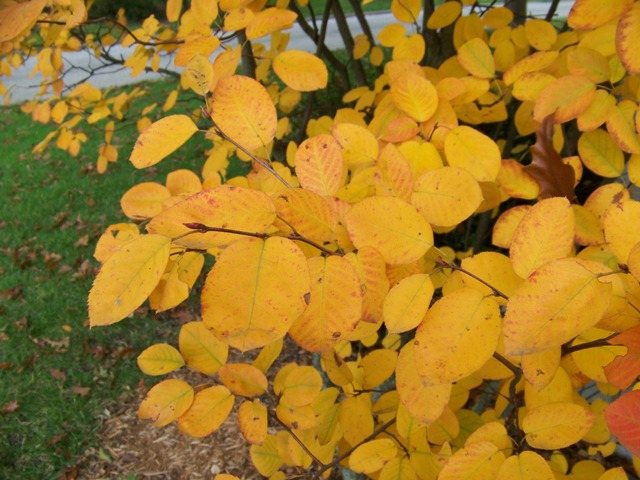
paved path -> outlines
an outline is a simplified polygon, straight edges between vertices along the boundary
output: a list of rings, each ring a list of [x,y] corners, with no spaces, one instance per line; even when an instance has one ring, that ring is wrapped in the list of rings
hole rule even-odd
[[[13,86],[11,103],[20,103],[33,97],[37,91],[42,78],[40,74],[29,77],[36,63],[35,58],[29,58],[24,65],[15,71],[12,77],[0,77],[6,88]],[[160,79],[162,75],[155,73],[144,73],[134,78],[130,75],[129,70],[120,66],[115,65],[101,68],[91,79],[91,83],[98,88],[105,88],[113,86],[119,86],[142,81]],[[88,51],[67,52],[63,56],[66,67],[71,68],[65,76],[65,84],[69,85],[81,81],[87,76],[86,70],[101,66],[101,61],[97,59]],[[315,46],[296,24],[291,30],[289,48],[293,48],[308,51],[315,51]],[[391,13],[370,13],[366,15],[375,36],[385,26],[394,21]],[[327,33],[327,46],[331,49],[344,48],[335,21],[331,21]],[[543,16],[547,12],[549,3],[537,2],[529,2],[528,9],[529,14],[536,16]],[[111,50],[111,56],[126,59],[133,49],[114,46]],[[573,3],[571,0],[561,0],[557,11],[557,15],[566,17]],[[354,36],[362,31],[355,17],[349,17],[348,22]],[[176,70],[171,64],[171,58],[165,58],[160,65],[165,68]]]

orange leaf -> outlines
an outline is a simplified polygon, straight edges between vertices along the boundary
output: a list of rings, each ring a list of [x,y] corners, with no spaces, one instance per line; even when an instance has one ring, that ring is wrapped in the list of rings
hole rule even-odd
[[[251,401],[247,399],[239,408],[237,414],[239,428],[244,438],[251,444],[262,444],[267,436],[267,428],[268,416],[266,408],[258,398]]]
[[[604,367],[604,372],[609,383],[619,389],[625,390],[631,386],[637,379],[640,375],[640,326],[637,326],[620,333],[607,342],[612,345],[621,345],[627,347],[627,352],[623,355],[619,355],[608,365]]]
[[[564,123],[576,118],[587,109],[591,102],[596,91],[595,84],[591,80],[586,77],[573,75],[569,75],[557,79],[549,85],[540,93],[534,109],[534,120],[541,122],[550,115],[554,114],[554,123]]]
[[[638,58],[637,45],[640,44],[640,4],[636,2],[630,7],[624,10],[617,25],[616,38],[616,50],[623,65],[629,74],[636,74],[640,73],[640,59]]]
[[[233,364],[225,364],[218,372],[220,379],[229,390],[238,396],[252,397],[261,395],[266,392],[268,385],[268,381],[265,375],[255,367],[251,365],[239,363]]]
[[[45,0],[32,0],[21,3],[7,3],[4,7],[0,9],[0,43],[11,40],[16,37],[22,32],[32,26],[48,2]]]
[[[623,395],[606,407],[604,411],[604,417],[612,435],[616,437],[620,443],[632,453],[635,457],[640,457],[640,390],[634,390]]]
[[[600,0],[576,0],[572,6],[567,19],[568,24],[571,28],[579,30],[587,30],[599,27],[619,16],[624,12],[627,11],[633,2],[633,0],[621,0],[609,1],[604,3]]]
[[[331,135],[323,134],[308,139],[301,143],[295,154],[295,172],[302,187],[320,195],[335,195],[342,183],[344,165],[342,157],[342,149],[335,139]]]

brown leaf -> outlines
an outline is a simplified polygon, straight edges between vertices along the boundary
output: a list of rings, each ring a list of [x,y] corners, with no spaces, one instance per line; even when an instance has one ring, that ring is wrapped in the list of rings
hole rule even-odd
[[[561,157],[558,152],[554,149],[552,140],[554,126],[553,119],[553,115],[549,115],[541,124],[536,133],[536,143],[530,149],[532,157],[532,161],[530,165],[524,167],[525,171],[535,178],[540,187],[540,193],[539,198],[541,199],[559,196],[568,198],[571,202],[576,198],[573,190],[575,178],[573,168],[563,162]]]
[[[62,381],[66,380],[66,374],[63,372],[59,370],[54,368],[50,368],[49,370],[52,377],[57,380],[62,380]]]
[[[74,243],[74,247],[85,247],[88,245],[89,239],[88,235],[85,235],[81,237]]]
[[[11,288],[3,290],[0,294],[0,300],[15,300],[24,298],[23,290],[23,286],[16,286]]]
[[[7,341],[9,340],[9,336],[4,332],[0,332],[0,341]]]
[[[70,388],[73,393],[82,397],[86,397],[89,393],[91,389],[89,388],[91,387],[83,387],[78,384]]]
[[[64,438],[65,438],[67,434],[65,433],[61,434],[60,434],[53,437],[47,442],[47,445],[50,446],[54,445],[60,441]]]
[[[14,412],[19,406],[18,402],[14,400],[8,402],[0,409],[0,413],[4,414]]]
[[[0,371],[9,370],[12,368],[13,368],[14,364],[10,362],[0,362]]]

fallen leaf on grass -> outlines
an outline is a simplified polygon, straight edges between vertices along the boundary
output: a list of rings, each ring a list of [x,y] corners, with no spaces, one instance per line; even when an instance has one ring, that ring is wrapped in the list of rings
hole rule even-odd
[[[0,413],[4,414],[13,412],[19,407],[19,403],[17,401],[13,400],[8,402],[4,405],[0,411]]]
[[[11,370],[9,369],[13,368],[14,364],[10,362],[0,362],[0,371]]]
[[[89,239],[88,235],[84,235],[78,239],[74,244],[74,247],[85,247],[88,245]]]
[[[90,392],[91,388],[89,387],[83,387],[78,384],[70,388],[73,393],[82,397],[86,397]]]
[[[66,374],[63,372],[59,370],[54,368],[50,368],[49,370],[50,374],[54,379],[63,381],[66,380]]]
[[[4,332],[0,332],[0,341],[7,341],[9,340],[9,336],[5,333]]]
[[[10,288],[6,289],[0,292],[0,300],[11,300],[24,299],[23,288],[22,286],[17,286]]]

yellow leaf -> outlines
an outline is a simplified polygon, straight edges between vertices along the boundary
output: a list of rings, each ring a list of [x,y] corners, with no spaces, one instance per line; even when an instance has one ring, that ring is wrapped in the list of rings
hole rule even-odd
[[[294,90],[305,92],[326,88],[328,80],[328,71],[325,64],[319,58],[312,54],[299,50],[287,50],[280,53],[274,58],[272,67],[275,73],[286,85]]]
[[[391,7],[391,11],[395,18],[404,23],[408,23],[413,24],[417,22],[421,10],[422,4],[420,0],[392,0]]]
[[[616,50],[623,65],[629,74],[636,74],[640,73],[640,61],[637,54],[637,46],[640,41],[640,5],[636,2],[623,12],[617,25],[616,36]]]
[[[535,102],[542,91],[557,78],[547,73],[541,72],[533,72],[531,73],[526,73],[521,76],[514,82],[512,92],[514,97],[520,100]]]
[[[416,471],[413,467],[408,456],[394,458],[389,461],[380,472],[378,480],[419,480]]]
[[[0,43],[11,40],[16,37],[22,32],[31,27],[35,22],[47,3],[47,0],[32,0],[27,2],[17,3],[3,3],[4,6],[0,9]]]
[[[347,397],[340,402],[339,411],[339,423],[342,430],[344,439],[352,446],[356,446],[374,432],[374,422],[372,412],[371,400],[369,396],[365,395]]]
[[[627,354],[627,349],[623,346],[606,345],[598,348],[580,350],[572,353],[572,356],[577,366],[584,375],[598,382],[605,384],[610,382],[605,374],[604,367],[610,364],[618,355],[623,356]],[[572,343],[572,347],[586,343],[603,339],[612,335],[611,331],[598,328],[592,328],[580,334]]]
[[[614,178],[618,177],[622,174],[624,167],[624,155],[622,151],[612,139],[608,132],[600,129],[595,130],[583,133],[578,141],[578,152],[583,163],[590,170],[600,176],[608,178]]]
[[[217,474],[214,478],[214,480],[240,480],[240,478],[234,475],[228,474],[223,474],[225,473],[221,474]]]
[[[378,168],[374,178],[376,182],[376,190],[379,195],[387,194],[401,198],[406,201],[410,200],[414,185],[413,175],[409,161],[394,144],[389,143],[381,150],[376,167]],[[404,117],[415,125],[414,121]]]
[[[246,441],[253,445],[263,443],[267,437],[267,433],[268,416],[267,409],[258,398],[251,401],[247,400],[239,407],[237,414],[238,424],[241,432]]]
[[[525,393],[525,401],[527,409],[532,409],[542,405],[560,402],[570,402],[572,399],[572,393],[573,389],[570,376],[562,367],[557,369],[550,383],[539,391],[527,382],[524,387]]]
[[[104,263],[123,245],[134,238],[140,235],[138,228],[138,226],[130,223],[117,223],[119,224],[110,225],[100,237],[97,242],[94,254],[94,258],[101,263]]]
[[[383,309],[384,321],[388,331],[391,333],[401,333],[415,328],[422,321],[428,310],[434,291],[434,287],[429,275],[425,274],[415,274],[403,279],[391,289],[385,299]]]
[[[242,30],[248,26],[254,18],[255,14],[251,8],[241,7],[227,9],[224,20],[223,30],[228,32]],[[221,9],[226,10],[222,6]]]
[[[537,50],[542,51],[550,50],[557,40],[557,32],[555,28],[551,23],[544,20],[536,19],[528,19],[525,23],[525,31],[529,44]]]
[[[553,63],[558,57],[559,53],[555,51],[537,52],[524,58],[516,63],[504,73],[503,80],[506,85],[511,85],[524,74],[540,71]]]
[[[383,304],[385,298],[389,290],[389,281],[386,272],[386,265],[381,255],[376,249],[369,247],[363,247],[355,253],[349,253],[345,257],[353,267],[360,279],[362,285],[364,285],[362,316],[361,318],[362,322],[374,324],[382,320]]]
[[[602,271],[602,264],[575,258],[566,258],[547,263],[532,273],[510,298],[503,324],[505,339],[505,354],[510,355],[526,355],[543,351],[564,344],[598,322],[609,305],[611,293],[611,284],[600,282],[594,272]]]
[[[579,130],[584,132],[594,130],[606,122],[616,104],[616,100],[614,96],[604,90],[596,90],[591,103],[584,112],[577,117],[577,122]]]
[[[479,78],[485,78],[489,79],[494,77],[495,73],[495,66],[492,54],[487,44],[479,38],[474,38],[462,45],[458,50],[457,58],[461,66],[472,75]]]
[[[297,366],[289,372],[284,381],[281,397],[281,400],[287,404],[295,407],[307,405],[311,404],[319,394],[322,388],[323,384],[322,378],[316,369],[310,366]]]
[[[166,9],[166,17],[169,22],[176,22],[180,18],[180,14],[182,10],[182,0],[167,0]]]
[[[210,104],[210,110],[212,119],[225,135],[229,137],[246,149],[251,151],[266,147],[274,139],[277,127],[277,116],[275,107],[271,98],[265,87],[252,78],[238,75],[233,75],[218,79]]]
[[[551,468],[544,458],[537,453],[530,451],[525,451],[521,453],[507,458],[500,468],[496,480],[556,480]]]
[[[248,397],[259,396],[266,392],[268,385],[268,381],[265,375],[255,367],[251,365],[239,363],[233,364],[226,364],[222,366],[218,373],[220,379],[228,389],[236,395]]]
[[[426,52],[426,46],[424,38],[421,34],[416,33],[402,39],[394,46],[392,54],[393,60],[409,60],[418,63],[422,61]]]
[[[454,128],[446,135],[444,149],[447,160],[450,166],[461,168],[471,173],[478,182],[491,181],[495,181],[501,166],[501,156],[500,151],[496,143],[492,139],[480,132],[468,126],[460,126]]]
[[[378,142],[374,135],[368,130],[362,126],[350,123],[342,123],[333,127],[332,132],[334,137],[343,149],[343,161],[348,167],[352,168],[363,165],[372,164],[377,160],[379,152]]]
[[[286,234],[292,234],[294,229],[299,234],[329,248],[336,245],[336,238],[335,231],[338,219],[334,204],[327,199],[311,191],[298,188],[290,188],[281,193],[274,198],[274,203],[276,208],[277,218],[274,225]]]
[[[467,271],[474,274],[507,296],[509,298],[522,282],[522,279],[515,274],[509,258],[496,252],[483,252],[478,254],[464,259],[461,263],[461,267]],[[464,286],[475,289],[487,296],[495,294],[492,289],[468,275],[463,275],[462,280]],[[507,302],[503,297],[495,297],[495,299],[501,306]]]
[[[265,440],[261,445],[252,445],[250,449],[250,456],[253,464],[261,475],[268,477],[276,473],[282,464],[283,462],[278,452],[277,444],[275,435],[268,435]]]
[[[569,201],[563,197],[554,197],[540,201],[528,210],[515,229],[510,246],[510,257],[515,272],[522,278],[526,278],[540,266],[552,260],[568,257],[572,251],[574,238],[574,216]]]
[[[448,461],[440,473],[437,480],[449,480],[494,479],[505,460],[505,456],[493,443],[486,441],[482,441],[465,447],[457,451]]]
[[[272,7],[259,11],[246,27],[246,36],[248,40],[254,40],[265,36],[277,31],[292,27],[298,15],[294,12],[283,8]]]
[[[513,20],[514,15],[512,10],[508,8],[504,7],[495,7],[490,9],[483,15],[482,19],[488,29],[495,30],[501,29],[508,26]]]
[[[377,36],[381,46],[390,48],[395,46],[400,40],[406,36],[407,30],[405,26],[398,23],[392,23],[383,27]]]
[[[394,440],[387,438],[368,441],[360,445],[353,451],[349,457],[349,468],[358,473],[370,473],[375,472],[381,469],[391,460],[396,456],[397,449]]]
[[[90,326],[100,326],[112,324],[121,320],[130,314],[144,302],[159,282],[168,262],[171,243],[171,239],[158,235],[144,235],[135,238],[121,247],[118,251],[113,254],[102,267],[93,284],[88,301]]]
[[[540,187],[537,181],[526,171],[521,163],[511,159],[502,160],[501,168],[498,174],[497,181],[502,189],[512,198],[535,199],[540,195]]]
[[[175,379],[168,379],[157,384],[149,390],[145,398],[140,405],[138,411],[138,417],[141,419],[149,419],[153,421],[153,425],[157,427],[165,426],[172,422],[185,413],[191,406],[194,399],[194,390],[189,384],[183,381]]]
[[[603,25],[627,11],[633,2],[633,0],[614,0],[604,3],[599,0],[576,0],[572,6],[567,19],[568,24],[571,28],[579,30],[587,30],[596,28]]]
[[[131,155],[130,160],[136,168],[145,168],[156,164],[184,144],[198,129],[194,122],[187,115],[171,115],[153,123],[141,133],[135,144]]]
[[[137,361],[138,366],[142,372],[148,375],[161,375],[168,373],[181,367],[185,364],[184,360],[179,351],[170,345],[166,344],[156,344],[147,348],[138,356]]]
[[[364,374],[363,379],[363,385],[364,389],[372,389],[384,383],[394,372],[398,355],[394,350],[380,349],[370,351],[365,355],[359,365],[362,369]]]
[[[306,308],[305,295],[311,291],[307,262],[303,252],[291,240],[276,237],[265,240],[248,238],[235,241],[221,253],[206,279],[201,299],[203,322],[224,342],[243,351],[264,346],[284,336],[292,324]]]
[[[420,376],[416,374],[416,363],[414,353],[414,342],[409,342],[401,349],[396,365],[396,385],[399,399],[406,409],[419,421],[430,424],[440,417],[449,401],[452,388],[451,384],[429,385],[425,384]]]
[[[536,353],[522,356],[521,363],[523,374],[528,383],[532,385],[534,389],[540,391],[546,387],[553,379],[560,364],[561,356],[561,351],[559,347],[556,347]]]
[[[355,60],[359,60],[363,58],[368,52],[371,46],[368,37],[364,34],[359,34],[354,37],[353,57]]]
[[[299,432],[313,429],[317,424],[315,413],[310,405],[295,407],[288,405],[283,401],[281,400],[276,408],[276,415],[280,421]]]
[[[598,52],[589,48],[579,47],[569,51],[567,57],[567,66],[571,74],[576,75],[584,75],[596,84],[608,81],[611,75],[610,66],[607,58]]]
[[[202,184],[198,176],[190,170],[186,169],[180,169],[167,174],[166,186],[173,196],[184,195],[190,196],[201,191],[202,189]]]
[[[640,239],[640,232],[637,227],[640,221],[640,202],[630,199],[617,202],[610,206],[606,212],[603,221],[605,237],[609,247],[616,256],[619,262],[626,263],[632,248]]]
[[[223,227],[229,229],[259,233],[265,232],[274,222],[276,215],[275,206],[268,195],[260,191],[252,189],[225,185],[202,191],[163,211],[160,215],[156,215],[147,226],[147,230],[151,233],[157,233],[176,239],[176,244],[189,248],[204,249],[226,245],[238,239],[238,235],[227,233],[214,232],[196,233],[186,234],[195,231],[183,225],[187,223],[200,224],[212,227]]]
[[[546,87],[540,94],[534,109],[534,119],[540,123],[549,115],[554,114],[554,123],[564,123],[576,118],[587,109],[591,102],[595,93],[595,84],[585,76],[567,75],[556,80]]]
[[[594,422],[594,415],[588,408],[569,402],[559,402],[539,406],[528,411],[522,420],[522,429],[525,433],[527,443],[532,447],[537,449],[552,450],[564,448],[577,443],[589,430]]]
[[[427,22],[427,28],[433,30],[444,28],[452,24],[460,15],[462,11],[462,5],[458,2],[455,1],[451,2],[445,2],[438,6],[431,16],[429,18]]]
[[[327,351],[346,338],[355,328],[357,323],[361,317],[362,307],[362,290],[360,280],[352,265],[343,257],[335,256],[327,257],[313,257],[308,259],[309,273],[311,280],[311,289],[307,308],[293,324],[289,331],[289,335],[301,346],[308,351],[321,352]]]
[[[213,76],[213,66],[207,57],[201,54],[195,54],[189,61],[186,67],[185,74],[189,88],[199,95],[206,95],[209,91]]]
[[[283,339],[279,339],[262,348],[260,352],[252,364],[254,366],[264,373],[266,372],[279,356],[282,350],[283,344]]]
[[[201,390],[196,393],[191,406],[178,420],[178,428],[180,432],[194,438],[200,438],[208,436],[218,429],[226,419],[231,411],[235,400],[235,398],[227,388],[221,385],[218,385]]]
[[[365,247],[373,247],[380,252],[387,263],[392,264],[401,264],[410,263],[422,257],[433,244],[433,233],[430,226],[424,217],[411,205],[395,197],[376,197],[368,197],[354,205],[345,215],[346,226],[353,244],[359,249]]]
[[[416,179],[413,193],[411,197],[411,202],[432,226],[449,227],[457,225],[471,216],[482,203],[483,197],[481,189],[478,183],[468,171],[461,168],[451,167],[444,167],[437,169],[431,170],[424,173]]]
[[[467,288],[463,288],[454,291],[437,301],[429,310],[423,322],[415,332],[415,354],[417,371],[425,382],[434,385],[454,382],[471,374],[480,368],[495,352],[501,332],[501,319],[499,306],[492,298],[486,297],[478,291]]]
[[[431,118],[437,110],[438,104],[438,93],[433,83],[421,76],[412,72],[407,72],[392,82],[391,83],[391,96],[396,107],[411,116],[410,117],[419,122],[423,122]]]
[[[199,321],[193,321],[185,324],[181,327],[179,337],[179,348],[182,356],[190,368],[206,375],[213,375],[227,362],[228,346],[217,339],[205,326],[203,322]]]
[[[505,249],[510,248],[515,231],[520,222],[525,215],[531,208],[529,205],[519,205],[503,212],[498,219],[493,229],[492,236],[492,244]]]
[[[342,157],[342,149],[335,139],[331,135],[323,134],[307,139],[301,143],[295,154],[295,171],[301,186],[306,189],[318,194],[331,196],[336,194],[342,183],[344,165]]]
[[[133,219],[147,219],[155,216],[162,212],[163,208],[163,203],[172,196],[170,191],[164,186],[155,182],[143,182],[129,189],[122,197],[120,203],[122,209],[126,216]]]
[[[640,153],[640,136],[636,131],[633,118],[636,114],[636,106],[635,102],[628,101],[624,101],[612,108],[606,121],[607,130],[613,139],[624,152],[635,154]]]

